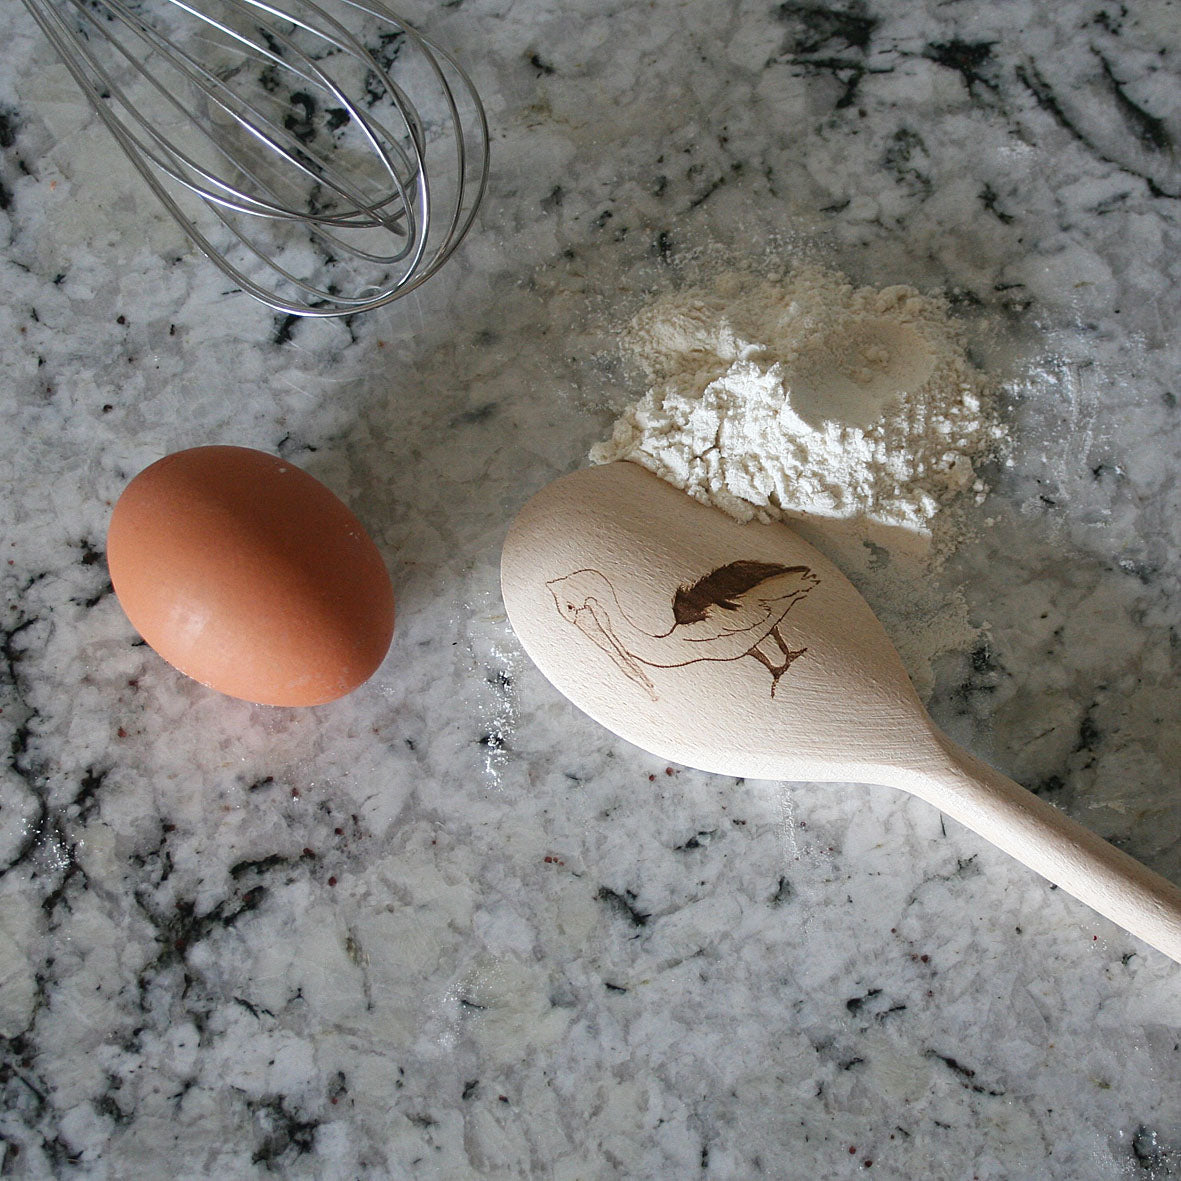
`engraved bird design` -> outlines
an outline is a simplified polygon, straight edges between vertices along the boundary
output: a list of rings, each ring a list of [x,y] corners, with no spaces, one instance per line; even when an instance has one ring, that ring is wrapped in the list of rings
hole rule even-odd
[[[771,696],[775,695],[779,680],[806,648],[791,650],[779,628],[788,611],[820,582],[810,568],[742,559],[719,567],[692,583],[679,585],[671,598],[672,623],[667,631],[654,635],[641,629],[625,614],[610,580],[597,569],[587,568],[546,582],[560,614],[612,658],[622,672],[645,688],[654,701],[657,697],[654,686],[644,667],[673,668],[700,661],[733,661],[747,656],[763,664],[772,675]]]

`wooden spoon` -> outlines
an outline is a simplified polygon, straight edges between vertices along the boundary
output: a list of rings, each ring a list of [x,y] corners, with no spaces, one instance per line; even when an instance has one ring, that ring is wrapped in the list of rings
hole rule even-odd
[[[512,525],[502,553],[502,591],[509,618],[526,652],[561,693],[609,730],[663,759],[728,776],[818,782],[859,782],[898,786],[922,798],[1176,961],[1181,962],[1181,890],[954,744],[929,719],[880,623],[850,582],[821,554],[783,525],[741,525],[634,464],[623,462],[578,471],[551,484],[529,500]]]

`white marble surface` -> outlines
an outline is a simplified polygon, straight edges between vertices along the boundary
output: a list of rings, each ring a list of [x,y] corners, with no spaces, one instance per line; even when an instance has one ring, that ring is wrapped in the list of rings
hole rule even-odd
[[[1180,881],[1178,346],[1181,22],[1172,0],[849,4],[456,0],[406,11],[470,65],[493,121],[493,181],[476,230],[452,263],[416,296],[354,321],[283,323],[192,255],[112,153],[19,3],[0,6],[0,273],[4,764],[0,795],[0,1175],[35,1177],[596,1178],[1181,1178],[1181,970],[925,807],[879,788],[738,783],[661,765],[578,716],[522,657],[498,601],[498,547],[513,510],[548,479],[577,465],[636,387],[613,349],[618,326],[647,294],[670,289],[698,247],[719,246],[741,260],[804,251],[868,283],[909,282],[953,296],[980,362],[1003,383],[1016,448],[982,513],[997,521],[956,565],[991,642],[938,668],[931,709],[959,740],[1168,876]],[[400,604],[396,642],[375,680],[341,703],[301,712],[247,706],[185,681],[140,644],[110,591],[102,551],[109,508],[130,475],[169,450],[217,440],[277,450],[331,485],[366,522],[390,563]]]

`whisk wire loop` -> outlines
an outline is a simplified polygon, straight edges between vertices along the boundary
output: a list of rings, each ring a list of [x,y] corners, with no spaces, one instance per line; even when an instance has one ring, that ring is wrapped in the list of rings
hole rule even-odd
[[[311,316],[344,315],[379,307],[419,287],[445,263],[473,224],[488,178],[488,121],[473,82],[454,59],[375,0],[231,0],[24,0],[25,5],[123,152],[192,242],[240,288],[280,312]]]
[[[311,214],[305,209],[293,209],[274,200],[264,201],[226,183],[178,146],[168,141],[131,103],[111,74],[94,64],[109,102],[117,102],[160,151],[155,150],[129,127],[128,137],[151,163],[205,199],[244,213],[297,220],[311,217],[320,224],[345,223],[394,226],[401,213],[383,219],[375,206],[369,205],[353,186],[336,182],[309,166],[307,155],[299,153],[296,138],[283,131],[254,107],[225,100],[234,93],[218,78],[172,42],[141,21],[117,0],[106,0],[111,11],[127,18],[150,44],[173,53],[175,65],[205,98],[209,98],[247,133],[284,158],[293,167],[349,199],[353,206],[340,215]],[[248,160],[211,137],[209,144],[263,192],[274,194],[253,171]],[[141,76],[154,87],[162,100],[182,115],[185,109],[157,75],[142,64]],[[407,203],[407,193],[392,162],[387,162],[387,171],[402,203]],[[333,90],[332,82],[309,62],[309,70],[300,72],[305,79],[321,81],[326,89]],[[345,110],[362,126],[369,123],[363,113],[335,90]],[[370,221],[357,222],[355,215],[358,208],[372,214]],[[130,60],[127,48],[117,44],[113,48]],[[370,132],[375,151],[385,151]],[[92,21],[98,19],[88,8],[84,14]],[[415,158],[414,169],[421,167],[421,157]]]

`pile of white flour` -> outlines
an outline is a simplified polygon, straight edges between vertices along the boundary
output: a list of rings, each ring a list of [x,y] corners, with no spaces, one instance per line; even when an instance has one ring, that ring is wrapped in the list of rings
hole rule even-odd
[[[652,388],[616,422],[611,440],[591,451],[595,463],[628,458],[739,519],[779,520],[785,513],[850,518],[865,516],[911,529],[928,530],[939,508],[965,491],[984,492],[973,466],[1000,441],[982,376],[969,365],[944,305],[908,287],[856,288],[835,272],[808,267],[778,285],[731,274],[720,278],[710,290],[696,289],[663,297],[634,318],[624,344],[648,376]]]
[[[968,647],[978,639],[959,594],[931,577],[940,560],[962,537],[963,523],[953,506],[986,494],[975,467],[1000,452],[1004,439],[984,377],[967,361],[959,333],[944,303],[908,287],[858,288],[834,271],[807,266],[776,282],[736,273],[726,273],[708,285],[663,296],[637,314],[623,335],[624,347],[651,384],[645,395],[622,412],[609,439],[591,450],[593,463],[629,459],[740,520],[787,520],[844,569],[882,617],[921,692],[930,688],[930,660],[941,651]]]

